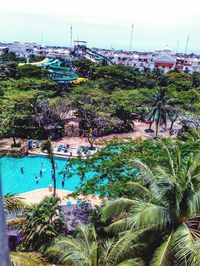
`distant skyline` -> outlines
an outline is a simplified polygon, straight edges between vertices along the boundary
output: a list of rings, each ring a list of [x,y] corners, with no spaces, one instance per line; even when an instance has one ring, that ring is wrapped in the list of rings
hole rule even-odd
[[[131,29],[131,25],[134,24],[133,34],[132,50],[145,51],[152,51],[163,48],[167,45],[175,52],[177,51],[177,45],[179,40],[178,52],[185,52],[187,38],[190,34],[190,38],[187,53],[194,52],[200,54],[200,36],[199,32],[200,26],[200,0],[194,0],[187,1],[179,0],[170,0],[166,1],[154,0],[150,1],[146,0],[125,0],[121,1],[107,0],[96,1],[88,0],[78,0],[74,1],[64,0],[55,1],[45,0],[6,0],[1,3],[0,8],[0,41],[7,42],[11,42],[16,39],[22,41],[35,41],[41,44],[43,39],[45,45],[51,45],[70,46],[70,24],[73,28],[73,40],[77,39],[87,41],[89,47],[109,48],[129,50],[130,46]]]

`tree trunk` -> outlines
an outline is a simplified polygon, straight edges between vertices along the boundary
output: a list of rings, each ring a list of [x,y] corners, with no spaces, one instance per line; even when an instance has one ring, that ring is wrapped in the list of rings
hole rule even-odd
[[[156,125],[156,138],[158,138],[158,134],[159,122],[157,122]]]
[[[174,119],[171,123],[170,130],[171,131],[173,127],[175,121]]]
[[[56,179],[55,166],[55,162],[53,156],[51,159],[51,163],[53,172],[52,172],[53,186],[53,196],[56,196]]]
[[[153,122],[151,122],[149,126],[149,130],[151,130],[151,129]]]
[[[14,146],[16,146],[16,140],[15,136],[12,137],[13,139]]]
[[[53,187],[54,185],[53,190],[53,196],[56,196],[56,180],[55,167],[53,169]]]
[[[2,190],[1,185],[1,177],[0,180],[0,265],[3,266],[9,266],[11,265],[9,256],[8,239],[6,230],[5,217],[3,206]]]
[[[160,113],[158,116],[158,120],[156,124],[156,138],[158,138],[158,132],[160,121]]]
[[[89,134],[87,138],[90,145],[90,147],[92,150],[94,146],[93,145],[94,141],[92,137],[90,138]]]

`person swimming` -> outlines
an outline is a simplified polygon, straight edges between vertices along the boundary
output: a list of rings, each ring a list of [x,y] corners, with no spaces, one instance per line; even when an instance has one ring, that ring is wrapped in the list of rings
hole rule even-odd
[[[40,169],[40,177],[42,177],[43,173],[42,169]]]
[[[36,175],[35,180],[36,184],[38,184],[39,180],[39,179]]]
[[[24,174],[24,168],[23,165],[20,169],[21,173]]]
[[[65,183],[63,178],[61,185],[62,185],[62,188],[64,188]]]

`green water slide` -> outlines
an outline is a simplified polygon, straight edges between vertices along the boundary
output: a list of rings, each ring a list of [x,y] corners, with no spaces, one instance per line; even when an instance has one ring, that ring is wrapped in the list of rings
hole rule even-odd
[[[52,80],[62,83],[76,80],[77,78],[78,80],[78,75],[76,73],[67,71],[65,70],[57,70],[59,69],[55,70],[49,69],[49,72],[51,76]]]
[[[52,80],[57,81],[55,82],[63,83],[76,80],[77,78],[78,80],[78,75],[72,71],[71,72],[69,67],[61,67],[61,65],[63,62],[58,59],[45,58],[47,59],[40,65],[38,66],[46,68],[49,72],[51,76]]]
[[[96,56],[96,58],[97,62],[99,60],[106,60],[107,64],[109,65],[113,65],[113,62],[107,57],[94,51],[89,48],[86,47],[85,50],[85,52],[91,56],[94,56],[94,60]]]

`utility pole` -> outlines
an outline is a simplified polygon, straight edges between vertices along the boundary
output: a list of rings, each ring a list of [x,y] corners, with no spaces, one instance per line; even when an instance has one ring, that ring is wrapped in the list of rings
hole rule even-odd
[[[130,49],[129,49],[131,53],[132,47],[132,43],[133,35],[133,31],[134,25],[132,23],[131,27],[131,31],[130,42]]]
[[[188,35],[186,43],[185,54],[187,54],[188,47],[190,36]]]
[[[179,45],[179,39],[177,42],[176,53],[178,53]]]
[[[72,44],[73,34],[72,24],[70,27],[70,48],[72,48]]]
[[[41,45],[44,46],[44,42],[43,33],[41,33]]]

